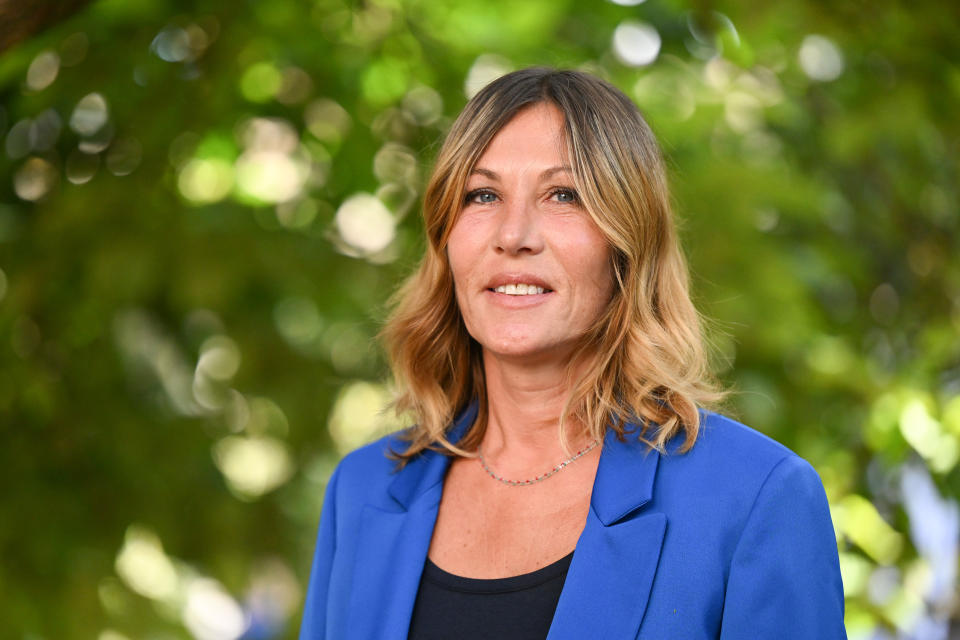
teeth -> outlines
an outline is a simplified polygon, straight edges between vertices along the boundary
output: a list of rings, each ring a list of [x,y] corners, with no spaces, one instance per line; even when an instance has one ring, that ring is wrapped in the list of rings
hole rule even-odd
[[[503,285],[496,287],[495,292],[511,295],[532,295],[544,293],[544,289],[545,288],[530,284],[518,283],[520,284],[513,284]]]

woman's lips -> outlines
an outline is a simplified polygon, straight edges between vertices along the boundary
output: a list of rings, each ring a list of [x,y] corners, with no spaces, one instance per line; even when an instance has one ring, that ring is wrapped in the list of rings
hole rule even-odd
[[[516,309],[520,309],[538,305],[548,300],[555,293],[550,290],[544,290],[540,292],[521,294],[512,294],[500,292],[493,289],[488,289],[484,292],[493,303],[507,308]]]
[[[509,295],[522,295],[528,293],[531,287],[537,290],[536,293],[541,293],[554,290],[548,283],[538,276],[531,273],[513,272],[503,272],[497,274],[491,278],[485,286],[488,290],[492,290]]]

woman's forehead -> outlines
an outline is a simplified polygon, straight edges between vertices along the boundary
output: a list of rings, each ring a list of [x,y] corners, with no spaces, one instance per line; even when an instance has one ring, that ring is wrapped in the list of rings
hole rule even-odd
[[[570,167],[566,142],[565,119],[561,110],[551,103],[538,103],[520,111],[496,133],[477,161],[472,171],[493,178],[492,174],[499,174],[505,171],[533,171],[537,173],[556,172]]]

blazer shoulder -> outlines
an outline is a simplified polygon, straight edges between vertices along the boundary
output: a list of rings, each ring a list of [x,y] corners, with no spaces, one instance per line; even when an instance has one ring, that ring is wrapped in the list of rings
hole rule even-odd
[[[398,461],[391,456],[391,451],[397,452],[403,449],[404,443],[401,438],[402,430],[384,436],[345,455],[337,465],[335,472],[342,491],[347,492],[351,498],[384,495],[398,468]]]
[[[787,457],[799,457],[792,450],[768,436],[731,418],[714,412],[701,411],[702,422],[699,436],[691,451],[710,457],[720,457],[741,462],[749,461],[751,466],[769,471]]]
[[[342,473],[350,473],[355,471],[363,473],[368,473],[382,467],[391,470],[396,466],[396,461],[390,457],[391,450],[397,452],[403,449],[404,444],[401,438],[403,431],[398,431],[386,435],[374,441],[360,447],[345,455],[338,464],[344,468]]]
[[[672,453],[661,456],[657,472],[654,501],[672,520],[675,530],[688,530],[700,536],[706,529],[714,532],[707,536],[718,547],[732,552],[751,515],[759,522],[767,522],[780,506],[791,505],[796,513],[804,511],[817,514],[817,523],[829,522],[829,511],[822,483],[816,471],[810,464],[787,447],[739,422],[716,413],[704,413],[701,432],[694,446],[684,454]]]
[[[731,418],[715,413],[703,411],[700,433],[693,447],[685,453],[669,453],[661,458],[658,476],[667,481],[666,486],[696,486],[706,495],[722,496],[727,501],[735,494],[749,505],[766,481],[779,466],[781,472],[789,468],[804,467],[819,481],[819,477],[809,464],[787,447],[767,436]]]

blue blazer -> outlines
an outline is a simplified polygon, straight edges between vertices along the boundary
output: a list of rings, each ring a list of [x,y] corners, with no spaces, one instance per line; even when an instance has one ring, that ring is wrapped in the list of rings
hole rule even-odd
[[[610,432],[604,440],[586,523],[577,543],[549,633],[548,640],[617,639],[829,640],[846,638],[843,623],[844,604],[836,540],[822,483],[810,465],[785,447],[751,429],[719,415],[704,412],[701,435],[689,453],[674,453],[680,442],[672,442],[663,455],[632,438],[622,443]],[[385,451],[404,446],[393,435],[346,455],[333,473],[327,488],[299,639],[405,639],[451,458],[428,449],[397,472]],[[472,407],[456,421],[450,439],[460,438],[476,415]]]

